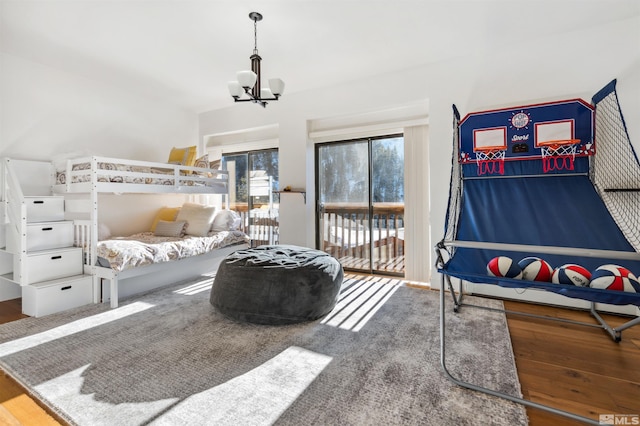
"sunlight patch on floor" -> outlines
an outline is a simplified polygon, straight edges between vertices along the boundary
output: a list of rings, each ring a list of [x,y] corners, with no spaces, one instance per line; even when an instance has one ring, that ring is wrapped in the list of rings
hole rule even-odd
[[[273,424],[316,378],[331,361],[332,357],[318,353],[299,347],[289,347],[281,353],[259,366],[222,384],[184,399],[153,421],[151,425],[202,424],[221,425],[243,425],[256,424],[264,425]]]
[[[74,413],[74,423],[89,425],[104,424],[114,424],[112,418],[128,418],[135,419],[146,418],[139,424],[146,424],[152,419],[178,402],[178,398],[168,398],[155,401],[114,403],[101,400],[93,393],[89,393],[85,391],[87,371],[92,365],[87,364],[81,367],[42,383],[35,386],[36,391],[51,401],[55,401],[55,405],[64,412]]]
[[[200,293],[204,291],[208,291],[212,288],[213,282],[213,278],[207,278],[198,281],[194,283],[193,282],[186,286],[173,291],[173,293],[191,296]]]
[[[362,329],[366,324],[404,282],[402,280],[386,277],[372,276],[374,277],[366,277],[354,275],[347,275],[340,294],[338,302],[332,312],[327,315],[320,323],[356,332]]]
[[[77,333],[129,316],[148,309],[156,305],[141,302],[136,302],[98,314],[62,325],[43,332],[21,338],[0,344],[0,358],[9,355]]]

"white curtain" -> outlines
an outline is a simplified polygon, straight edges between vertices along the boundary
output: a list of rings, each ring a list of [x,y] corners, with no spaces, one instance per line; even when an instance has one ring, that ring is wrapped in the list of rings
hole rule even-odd
[[[407,238],[405,242],[405,279],[411,281],[429,282],[431,276],[432,260],[432,245],[430,237],[430,187],[428,166],[429,162],[428,129],[427,125],[404,127],[405,171],[405,234]]]

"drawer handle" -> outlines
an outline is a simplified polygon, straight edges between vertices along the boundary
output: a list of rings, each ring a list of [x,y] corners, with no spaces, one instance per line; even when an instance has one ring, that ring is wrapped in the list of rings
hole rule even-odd
[[[72,288],[72,286],[68,285],[70,286],[61,287],[61,289],[62,291],[67,290]]]
[[[60,255],[56,256],[52,256],[51,259],[52,260],[62,259],[61,258],[63,257]]]
[[[42,200],[36,200],[32,202],[35,204],[44,204],[44,201]]]
[[[47,228],[43,228],[40,230],[45,231],[50,231],[54,229],[51,227],[45,227]]]

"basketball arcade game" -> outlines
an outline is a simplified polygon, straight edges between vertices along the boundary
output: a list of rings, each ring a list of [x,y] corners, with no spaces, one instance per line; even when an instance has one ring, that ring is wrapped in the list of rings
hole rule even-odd
[[[602,328],[616,341],[620,341],[622,331],[640,323],[640,317],[616,328],[609,327],[596,310],[596,303],[640,306],[640,293],[492,276],[487,273],[487,265],[491,259],[503,255],[516,261],[528,257],[540,257],[554,266],[578,264],[591,272],[604,264],[615,264],[640,275],[640,255],[635,241],[640,229],[640,219],[636,219],[640,198],[640,167],[629,141],[616,97],[615,80],[593,97],[595,107],[577,99],[471,113],[461,119],[454,104],[454,153],[444,239],[436,246],[438,272],[442,274],[440,298],[441,312],[441,361],[447,377],[459,385],[588,423],[597,424],[594,420],[462,381],[452,376],[446,366],[445,327],[445,282],[452,297],[455,313],[464,305],[463,282],[498,285],[509,288],[533,288],[589,301],[591,313],[599,324],[577,323]],[[455,294],[451,276],[460,279],[460,294]],[[621,161],[628,164],[623,168],[615,166]],[[600,156],[610,163],[595,160]],[[606,175],[612,182],[602,181]]]

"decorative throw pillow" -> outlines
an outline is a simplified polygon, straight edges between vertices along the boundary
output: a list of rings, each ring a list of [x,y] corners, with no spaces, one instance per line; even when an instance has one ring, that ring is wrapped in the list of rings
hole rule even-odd
[[[208,154],[204,154],[204,155],[200,157],[195,160],[194,167],[210,168],[209,167],[209,163]]]
[[[204,154],[204,155],[198,158],[195,162],[194,167],[205,168],[209,169],[209,163],[208,154]],[[200,176],[207,177],[211,177],[211,173],[209,172],[195,172]]]
[[[180,207],[162,207],[157,213],[152,223],[150,230],[151,232],[155,232],[157,224],[160,220],[169,221],[175,221],[178,214],[180,210]]]
[[[241,218],[235,211],[231,210],[220,210],[215,216],[213,222],[211,226],[211,232],[217,232],[228,231],[238,229],[241,223]]]
[[[160,220],[158,222],[153,235],[159,236],[172,237],[180,237],[184,235],[184,229],[187,222],[185,221],[166,221]]]
[[[187,221],[186,235],[190,235],[203,237],[207,235],[212,224],[215,212],[215,206],[208,206],[192,203],[184,203],[175,221]]]
[[[197,146],[191,146],[184,148],[172,148],[169,157],[168,163],[172,164],[176,164],[188,166],[193,166],[195,162],[197,153]]]

